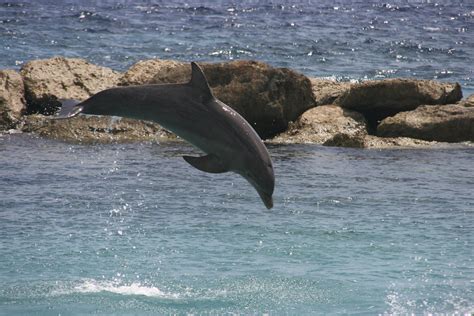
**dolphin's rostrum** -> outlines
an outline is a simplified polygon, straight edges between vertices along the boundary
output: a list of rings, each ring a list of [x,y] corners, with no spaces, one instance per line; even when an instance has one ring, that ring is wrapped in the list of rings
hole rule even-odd
[[[265,145],[255,131],[246,120],[231,108],[215,98],[201,69],[197,64],[193,62],[191,79],[188,83],[178,84],[157,84],[119,87],[103,90],[83,102],[65,101],[58,117],[72,117],[81,113],[85,114],[117,116],[154,121],[204,151],[207,155],[200,157],[184,156],[185,161],[200,170],[212,173],[220,173],[230,171],[236,172],[245,178],[257,191],[267,208],[271,208],[273,204],[272,196],[274,189],[274,173],[271,159]]]

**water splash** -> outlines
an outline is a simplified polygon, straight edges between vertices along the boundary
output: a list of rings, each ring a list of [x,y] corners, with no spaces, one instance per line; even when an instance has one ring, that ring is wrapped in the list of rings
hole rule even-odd
[[[111,116],[107,127],[107,131],[110,133],[112,133],[114,130],[116,124],[120,122],[122,118],[117,116]]]
[[[59,289],[53,290],[51,294],[54,296],[63,295],[69,295],[79,293],[85,294],[90,293],[98,293],[105,292],[122,295],[141,296],[151,297],[165,299],[179,299],[181,294],[165,292],[161,290],[157,287],[144,285],[138,282],[134,282],[129,284],[123,284],[119,281],[110,281],[90,279],[85,279],[74,285],[65,286]]]

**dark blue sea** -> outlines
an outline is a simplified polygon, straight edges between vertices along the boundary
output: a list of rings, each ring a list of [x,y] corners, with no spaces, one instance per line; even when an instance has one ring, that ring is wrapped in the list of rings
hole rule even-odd
[[[273,315],[356,314],[360,315],[439,314],[470,315],[474,310],[474,147],[462,147],[428,150],[371,150],[331,148],[314,145],[268,145],[276,170],[275,208],[266,211],[254,189],[236,174],[209,175],[189,167],[180,156],[200,152],[182,142],[93,145],[71,144],[24,134],[4,134],[0,136],[0,315],[178,315],[264,314]],[[0,68],[19,68],[28,60],[59,55],[81,58],[122,71],[139,60],[158,57],[188,61],[261,60],[275,66],[290,67],[311,76],[322,76],[344,81],[401,77],[411,77],[461,82],[466,95],[474,92],[474,2],[470,1],[272,1],[94,1],[39,1],[0,1]]]
[[[239,59],[256,59],[281,67],[290,67],[310,76],[332,77],[339,80],[359,80],[395,77],[411,77],[461,82],[467,95],[474,92],[474,2],[470,0],[462,1],[441,0],[371,1],[361,0],[315,1],[194,1],[86,1],[82,0],[48,1],[43,0],[15,1],[1,0],[0,5],[0,68],[18,68],[28,60],[59,55],[85,58],[92,62],[122,71],[139,60],[153,58],[176,59],[186,61],[219,61]]]

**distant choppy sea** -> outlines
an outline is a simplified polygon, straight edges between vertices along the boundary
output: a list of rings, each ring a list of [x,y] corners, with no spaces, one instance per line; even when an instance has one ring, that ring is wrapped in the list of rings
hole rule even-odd
[[[96,145],[74,145],[24,134],[0,135],[0,315],[131,315],[192,314],[197,315],[252,314],[324,315],[331,314],[469,314],[474,313],[474,147],[427,150],[368,150],[302,145],[270,146],[276,174],[275,207],[267,212],[252,187],[235,174],[210,175],[191,168],[180,156],[199,152],[184,143],[159,144],[151,143]],[[56,55],[86,58],[92,62],[122,71],[138,60],[157,57],[183,60],[212,61],[254,59],[298,70],[310,76],[334,77],[339,80],[359,80],[392,77],[414,77],[461,82],[466,94],[474,92],[474,3],[470,1],[414,1],[392,2],[356,1],[234,1],[94,1],[1,1],[0,6],[0,68],[19,68],[28,60]]]
[[[238,59],[254,59],[264,61],[272,65],[292,68],[311,76],[333,77],[339,80],[358,80],[394,77],[410,77],[456,81],[462,84],[466,95],[474,92],[474,2],[470,0],[462,1],[433,1],[429,0],[411,1],[327,1],[194,1],[82,1],[59,1],[0,1],[0,68],[18,68],[28,60],[56,55],[85,58],[95,63],[122,71],[140,59],[163,58],[190,61],[218,61]]]

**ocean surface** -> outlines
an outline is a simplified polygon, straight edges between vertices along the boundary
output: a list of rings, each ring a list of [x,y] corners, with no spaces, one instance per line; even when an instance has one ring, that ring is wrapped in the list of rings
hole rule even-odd
[[[269,146],[276,172],[275,207],[268,212],[253,188],[235,174],[206,174],[191,167],[180,157],[184,154],[198,154],[192,147],[184,143],[159,144],[152,143],[96,145],[74,145],[22,134],[0,136],[0,315],[68,315],[91,314],[108,315],[205,314],[385,314],[474,313],[474,189],[473,148],[426,150],[364,150],[305,145]]]
[[[385,1],[348,0],[294,1],[231,1],[227,0],[215,1],[161,1],[157,0],[139,1],[108,0],[94,1],[74,0],[54,1],[36,0],[4,1],[0,2],[0,68],[19,68],[23,63],[35,58],[48,58],[55,55],[86,58],[92,62],[122,71],[141,59],[158,58],[177,59],[187,61],[219,61],[235,59],[257,59],[275,66],[290,67],[311,76],[331,77],[340,80],[359,80],[395,77],[411,77],[461,82],[466,95],[474,93],[474,1],[429,0]]]
[[[474,310],[474,147],[459,147],[431,150],[363,150],[304,145],[269,146],[276,173],[275,207],[268,212],[252,187],[236,174],[205,174],[187,165],[180,156],[200,153],[185,143],[158,144],[152,143],[93,145],[70,144],[23,134],[0,135],[0,315],[42,315],[273,314],[303,315],[308,314],[473,314]],[[275,66],[290,67],[311,76],[322,76],[344,81],[401,77],[411,77],[461,82],[465,96],[474,92],[474,1],[138,1],[0,1],[0,68],[18,69],[28,60],[59,55],[82,58],[122,71],[140,59],[161,58],[215,62],[236,59],[257,59]]]

